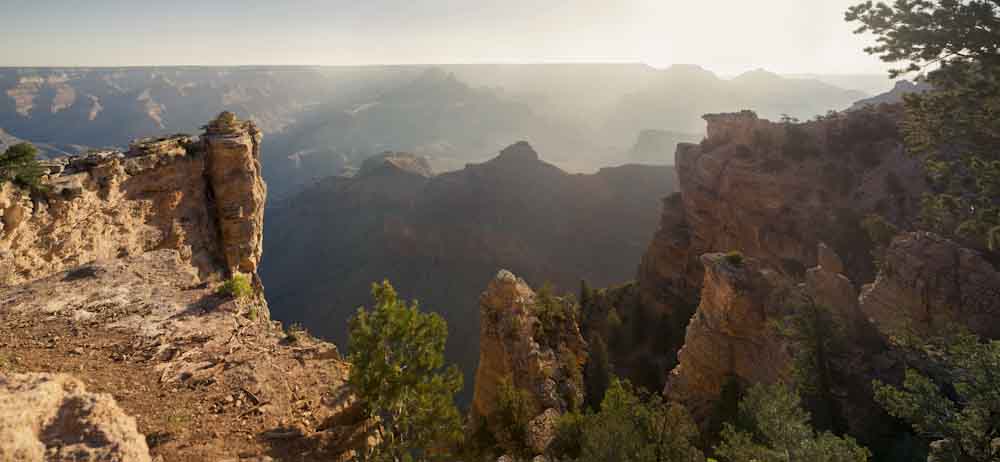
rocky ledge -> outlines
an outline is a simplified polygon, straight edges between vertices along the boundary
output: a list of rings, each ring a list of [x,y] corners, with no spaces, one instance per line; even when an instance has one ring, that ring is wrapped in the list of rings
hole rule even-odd
[[[224,113],[207,127],[200,139],[184,135],[136,141],[127,152],[101,151],[49,163],[44,190],[31,193],[8,183],[0,187],[0,285],[26,282],[91,261],[138,254],[155,249],[175,249],[206,278],[235,271],[254,275],[260,257],[266,189],[261,176],[259,153],[260,133],[251,122],[238,121],[231,113]]]
[[[261,235],[266,188],[260,176],[259,150],[260,134],[253,125],[225,112],[207,126],[201,138],[182,136],[137,141],[126,153],[104,152],[67,160],[61,168],[50,169],[43,191],[28,192],[6,185],[0,192],[0,407],[0,460],[141,460],[168,461],[207,460],[350,460],[353,449],[366,443],[369,427],[361,418],[356,400],[346,387],[349,368],[333,345],[316,339],[301,329],[287,329],[271,320],[256,271],[261,254]],[[218,292],[223,280],[240,273],[256,282],[254,290],[234,296]]]

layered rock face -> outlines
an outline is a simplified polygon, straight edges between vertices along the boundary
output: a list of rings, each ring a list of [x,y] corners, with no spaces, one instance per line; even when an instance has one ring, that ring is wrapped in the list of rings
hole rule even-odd
[[[864,288],[861,298],[861,309],[886,336],[909,335],[926,336],[940,334],[957,325],[985,338],[1000,339],[1000,272],[980,253],[934,234],[925,232],[915,232],[897,236],[884,254],[881,269],[875,281]]]
[[[201,141],[185,136],[135,142],[127,153],[101,152],[54,163],[45,195],[33,198],[26,192],[6,183],[0,190],[0,282],[13,285],[93,261],[137,254],[158,249],[175,249],[206,278],[216,275],[220,266],[232,271],[254,274],[262,251],[263,209],[266,192],[260,172],[258,144],[261,136],[251,122],[237,122],[232,114],[225,113],[208,128]]]
[[[496,410],[501,382],[509,381],[515,388],[528,391],[538,415],[529,423],[528,444],[538,454],[544,453],[555,434],[555,423],[558,416],[580,405],[583,401],[582,367],[586,360],[586,347],[575,321],[563,318],[555,325],[545,326],[545,322],[553,322],[542,315],[536,294],[525,282],[508,271],[502,270],[481,295],[480,359],[476,374],[471,412],[473,426],[488,425],[490,417]]]
[[[919,196],[926,188],[920,161],[904,154],[897,132],[898,108],[888,107],[843,114],[804,124],[775,123],[760,119],[752,112],[706,115],[708,137],[699,145],[678,145],[676,165],[681,195],[665,202],[660,228],[645,255],[638,277],[644,302],[670,312],[672,304],[697,302],[703,278],[699,257],[706,253],[739,250],[764,265],[788,276],[802,277],[805,269],[817,265],[817,244],[824,240],[845,260],[845,274],[854,279],[869,280],[875,275],[870,256],[871,245],[857,224],[866,213],[877,213],[900,225],[908,225],[917,215]]]
[[[147,462],[151,460],[145,437],[138,432],[135,419],[124,412],[110,395],[89,393],[80,381],[67,375],[39,374],[16,374],[9,376],[0,376],[0,460],[7,461],[38,462],[56,460],[127,462]]]
[[[777,275],[761,267],[760,262],[750,259],[738,261],[721,254],[705,254],[701,259],[705,275],[701,302],[687,329],[684,345],[678,355],[679,364],[671,373],[666,392],[667,396],[686,405],[696,420],[703,422],[710,416],[712,404],[718,399],[726,382],[735,379],[745,383],[770,383],[789,377],[790,355],[784,342],[778,337],[769,324],[779,318],[784,307],[775,299],[780,282]]]
[[[0,289],[0,384],[22,380],[21,373],[70,373],[96,393],[111,393],[149,445],[144,454],[120,460],[222,460],[263,458],[268,454],[312,460],[350,460],[354,449],[367,444],[369,426],[361,417],[359,405],[346,386],[349,369],[334,345],[314,339],[305,332],[287,333],[271,320],[259,283],[251,294],[236,298],[216,292],[221,280],[240,272],[257,281],[266,188],[260,176],[259,131],[225,112],[209,124],[200,140],[184,136],[135,142],[128,153],[97,153],[52,164],[45,192],[33,195],[6,186],[1,197],[0,268],[8,269]],[[40,441],[47,450],[75,451],[74,445],[98,436],[86,426],[47,422],[51,405],[16,409],[15,416],[37,415],[28,420],[8,420],[0,404],[0,421],[17,423],[8,430]],[[0,403],[17,398],[17,392],[0,388]]]
[[[207,126],[202,139],[206,153],[207,163],[206,175],[209,180],[218,223],[222,238],[223,253],[227,267],[232,272],[255,274],[263,249],[263,213],[266,197],[266,186],[262,179],[259,147],[262,137],[261,133],[252,122],[239,122],[232,113],[226,112]]]
[[[744,387],[758,383],[793,382],[797,377],[793,372],[796,355],[804,348],[816,348],[810,342],[823,342],[825,364],[826,372],[811,371],[823,375],[829,395],[824,397],[806,396],[806,402],[811,406],[818,424],[849,432],[861,440],[873,444],[881,444],[881,438],[891,438],[890,419],[873,399],[870,387],[873,380],[896,381],[902,376],[902,364],[860,312],[857,289],[844,274],[840,258],[824,243],[817,248],[819,265],[808,270],[803,283],[790,279],[752,259],[738,262],[722,254],[707,254],[701,258],[705,272],[701,301],[687,329],[685,343],[678,356],[680,364],[672,370],[665,392],[668,397],[685,404],[703,428],[710,422],[724,387],[732,383]],[[836,338],[810,339],[795,331],[802,322],[814,322],[806,310],[817,309],[830,324],[828,335]]]

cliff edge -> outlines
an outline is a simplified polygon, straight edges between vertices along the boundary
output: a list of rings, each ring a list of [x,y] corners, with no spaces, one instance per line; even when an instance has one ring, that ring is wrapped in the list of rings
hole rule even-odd
[[[293,457],[303,460],[349,460],[352,448],[366,441],[355,400],[345,387],[349,370],[335,346],[271,321],[256,269],[260,259],[266,187],[260,172],[260,133],[252,123],[223,112],[198,138],[184,135],[136,141],[127,152],[99,152],[49,163],[44,191],[30,193],[6,184],[0,191],[0,384],[36,383],[47,380],[68,383],[120,408],[123,420],[134,416],[133,431],[138,430],[151,460],[267,460]],[[0,439],[34,435],[34,454],[18,460],[37,460],[70,451],[67,441],[76,441],[85,424],[61,425],[55,417],[64,413],[39,409],[35,420],[0,427]],[[218,290],[222,282],[240,274],[251,282],[250,290],[232,295]],[[145,460],[112,448],[72,460]],[[0,403],[18,390],[0,386]],[[58,402],[60,398],[50,393],[38,403]],[[22,412],[27,408],[0,407],[0,412]],[[9,455],[0,447],[0,460],[21,455]],[[31,393],[46,395],[49,385]],[[140,443],[127,449],[143,452]]]

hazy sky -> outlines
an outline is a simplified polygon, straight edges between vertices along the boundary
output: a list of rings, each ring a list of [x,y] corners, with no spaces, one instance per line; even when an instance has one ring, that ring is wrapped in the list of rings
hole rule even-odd
[[[0,0],[0,66],[59,66],[298,64],[352,65],[361,64],[601,61],[639,61],[660,67],[675,63],[696,63],[720,73],[735,73],[759,67],[782,73],[805,72],[843,73],[882,72],[886,66],[860,51],[871,39],[850,34],[853,26],[842,21],[845,8],[861,0],[448,0],[171,0]]]

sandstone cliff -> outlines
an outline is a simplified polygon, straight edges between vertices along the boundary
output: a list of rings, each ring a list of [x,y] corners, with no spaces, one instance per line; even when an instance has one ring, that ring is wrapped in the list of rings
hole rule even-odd
[[[754,259],[727,258],[725,254],[705,254],[701,259],[705,276],[700,305],[690,321],[683,346],[678,355],[679,364],[671,373],[666,393],[669,397],[686,405],[696,420],[703,422],[710,416],[712,404],[718,399],[726,382],[734,379],[747,383],[771,383],[790,377],[790,353],[787,346],[779,337],[771,324],[783,314],[784,307],[781,300],[776,299],[779,286],[785,282]]]
[[[838,256],[823,243],[817,249],[819,265],[808,270],[802,283],[765,267],[756,259],[743,260],[723,254],[707,254],[702,257],[705,276],[700,303],[688,326],[684,345],[678,355],[679,365],[671,371],[665,394],[670,398],[685,404],[705,430],[718,421],[718,405],[727,386],[743,389],[753,384],[781,382],[795,384],[807,375],[816,381],[806,388],[814,390],[803,397],[813,415],[813,424],[836,432],[848,432],[867,444],[879,447],[892,437],[891,420],[872,399],[871,382],[875,379],[894,382],[901,378],[902,368],[899,357],[861,314],[855,285],[842,273],[844,267]],[[822,331],[813,331],[816,321],[826,325]],[[809,360],[803,364],[802,350],[809,350]]]
[[[366,441],[354,400],[344,386],[349,371],[334,346],[299,332],[287,333],[271,321],[256,271],[260,256],[266,188],[260,176],[259,133],[253,125],[225,112],[207,126],[201,138],[181,136],[135,142],[127,153],[103,152],[52,163],[46,191],[35,195],[5,185],[0,196],[0,267],[7,270],[0,297],[0,382],[32,380],[20,373],[68,373],[79,379],[92,392],[111,395],[125,413],[134,416],[149,448],[146,457],[167,461],[303,457],[307,460],[349,458],[349,449]],[[37,408],[38,418],[12,429],[16,434],[34,436],[47,453],[71,450],[80,428],[53,420],[54,411]],[[221,281],[240,272],[257,282],[251,295],[235,298],[215,292]],[[73,460],[116,460],[95,456]],[[47,395],[44,399],[54,403],[62,398]],[[119,460],[143,460],[119,454]]]
[[[885,336],[917,335],[922,337],[941,334],[957,325],[985,338],[1000,339],[1000,272],[980,253],[934,234],[925,232],[915,232],[897,236],[884,254],[881,269],[875,281],[864,288],[859,307],[878,327]]]
[[[206,279],[218,274],[220,265],[230,272],[255,274],[262,247],[263,211],[266,189],[261,176],[258,149],[260,134],[251,122],[237,122],[231,114],[226,113],[208,127],[200,141],[185,135],[135,142],[127,153],[107,151],[50,163],[52,172],[47,181],[48,189],[40,198],[6,183],[0,192],[0,284],[21,283],[96,260],[109,259],[160,249],[174,249]]]
[[[497,411],[498,395],[502,382],[507,381],[517,389],[528,391],[535,413],[528,426],[527,445],[536,454],[544,453],[555,434],[556,418],[567,411],[577,409],[583,403],[584,393],[581,371],[586,360],[586,348],[575,319],[570,316],[553,316],[543,310],[565,309],[560,300],[550,300],[552,305],[547,306],[525,282],[508,271],[502,270],[480,297],[481,322],[480,333],[480,356],[475,378],[471,415],[472,426],[486,425],[488,431],[493,431],[491,417]]]
[[[835,115],[802,124],[769,122],[748,111],[734,114],[706,115],[708,137],[699,145],[683,144],[678,146],[676,164],[681,194],[665,202],[660,227],[643,259],[638,278],[644,302],[668,312],[678,305],[696,303],[703,279],[699,257],[705,253],[738,250],[785,275],[802,277],[805,269],[817,264],[817,244],[823,240],[844,258],[846,276],[859,281],[870,281],[875,274],[871,259],[872,245],[858,224],[867,213],[877,213],[902,227],[909,225],[917,216],[919,197],[926,188],[921,161],[905,154],[896,127],[900,116],[898,107],[885,107]]]

